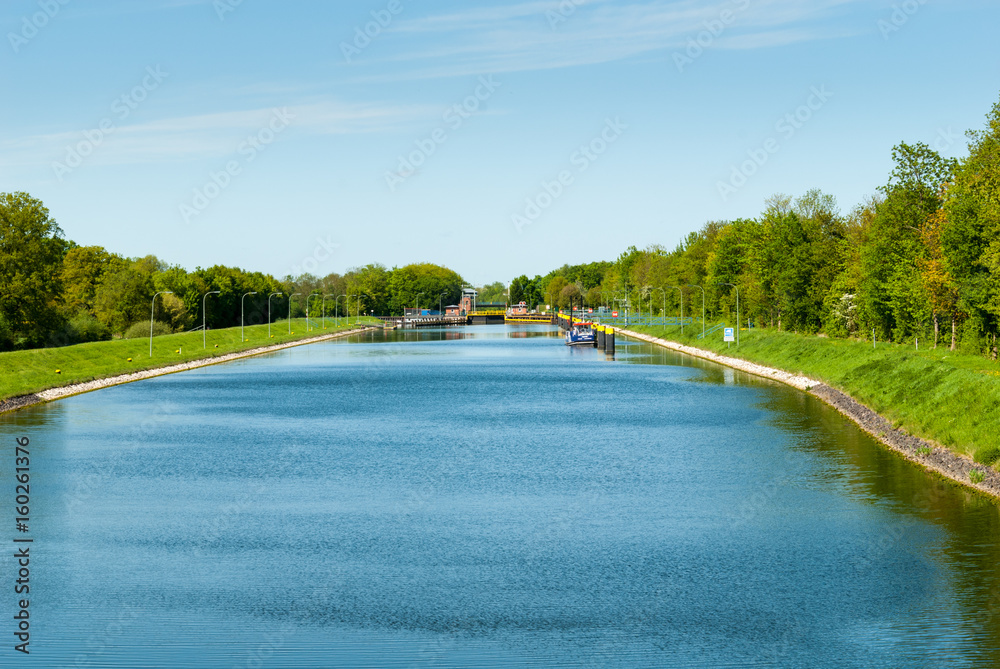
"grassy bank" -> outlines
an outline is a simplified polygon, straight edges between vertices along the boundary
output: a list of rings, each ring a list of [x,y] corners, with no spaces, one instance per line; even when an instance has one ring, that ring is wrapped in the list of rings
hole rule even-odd
[[[208,331],[205,336],[208,345],[203,349],[203,335],[201,331],[154,337],[151,357],[148,339],[115,340],[64,347],[0,353],[0,400],[38,392],[48,389],[187,362],[206,359],[266,346],[291,342],[346,330],[356,327],[355,318],[348,326],[346,318],[341,318],[339,326],[329,318],[325,330],[311,325],[307,333],[305,319],[292,319],[290,335],[288,320],[273,324],[269,338],[267,325],[247,326],[243,331],[245,341],[241,341],[240,327]],[[374,319],[362,318],[362,323],[380,323]]]
[[[1000,364],[977,356],[958,355],[944,348],[916,350],[914,346],[861,342],[762,330],[742,330],[739,349],[735,344],[726,345],[720,331],[703,340],[687,332],[682,336],[677,327],[637,327],[632,330],[810,377],[846,393],[892,421],[895,426],[920,437],[938,442],[959,453],[971,456],[1000,445]]]

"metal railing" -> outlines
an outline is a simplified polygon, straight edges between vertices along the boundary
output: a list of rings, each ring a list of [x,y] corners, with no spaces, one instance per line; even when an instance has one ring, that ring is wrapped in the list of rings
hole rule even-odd
[[[702,334],[696,336],[700,339],[704,339],[709,335],[724,329],[729,326],[725,323],[721,324],[717,325],[712,328],[707,330]]]

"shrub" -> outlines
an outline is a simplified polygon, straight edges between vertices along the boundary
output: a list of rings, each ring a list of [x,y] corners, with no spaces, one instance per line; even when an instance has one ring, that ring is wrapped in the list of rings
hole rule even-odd
[[[4,317],[0,314],[0,351],[9,351],[14,349],[14,334],[11,327]]]
[[[102,323],[93,316],[87,313],[81,313],[69,321],[67,328],[67,337],[70,343],[84,343],[111,340],[111,335],[110,330]]]
[[[977,450],[974,456],[974,459],[976,463],[987,465],[993,465],[1000,457],[1000,446],[987,446]]]
[[[985,476],[981,470],[974,469],[969,472],[969,478],[972,483],[976,484],[980,483],[984,480]]]
[[[141,321],[131,325],[125,332],[123,336],[124,339],[135,339],[146,338],[150,336],[150,321]],[[153,336],[159,336],[173,334],[170,326],[161,322],[153,321]]]

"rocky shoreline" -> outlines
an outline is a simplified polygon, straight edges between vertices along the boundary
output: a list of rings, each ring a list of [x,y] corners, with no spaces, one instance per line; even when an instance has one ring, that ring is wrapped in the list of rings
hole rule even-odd
[[[696,357],[783,383],[807,392],[829,404],[883,444],[910,460],[957,482],[1000,499],[1000,474],[991,468],[976,464],[971,459],[955,453],[940,444],[922,439],[895,428],[890,421],[868,407],[858,402],[845,393],[818,381],[754,363],[627,330],[616,330],[623,335]],[[981,483],[973,483],[969,477],[971,470],[978,470],[984,477]]]
[[[55,400],[112,386],[222,363],[290,348],[357,334],[370,328],[362,327],[354,329],[281,344],[255,348],[240,352],[227,354],[158,368],[50,389],[33,394],[15,397],[0,401],[0,414]]]

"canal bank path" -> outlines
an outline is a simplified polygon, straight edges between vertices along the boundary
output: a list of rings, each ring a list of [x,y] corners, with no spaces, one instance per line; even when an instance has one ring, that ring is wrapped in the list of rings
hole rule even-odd
[[[1000,474],[991,468],[976,464],[973,460],[953,452],[940,444],[917,437],[894,427],[890,421],[845,393],[816,380],[777,369],[640,333],[616,328],[616,333],[685,354],[783,383],[809,393],[829,404],[883,444],[912,461],[943,476],[996,498],[1000,498]],[[969,476],[973,469],[982,472],[984,479],[979,483],[973,483]]]
[[[129,374],[120,375],[51,389],[32,394],[15,397],[0,401],[0,414],[104,388],[208,366],[260,355],[286,349],[345,337],[363,332],[372,327],[361,327],[350,330],[274,345],[249,349],[244,351],[141,371]]]

